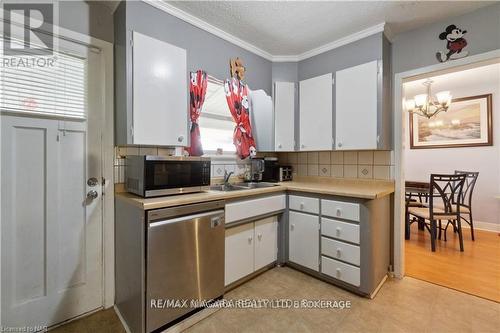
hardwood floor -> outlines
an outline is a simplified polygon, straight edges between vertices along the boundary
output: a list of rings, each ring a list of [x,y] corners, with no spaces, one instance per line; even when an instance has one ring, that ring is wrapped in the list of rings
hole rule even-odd
[[[426,230],[418,230],[416,223],[411,226],[410,240],[406,240],[405,248],[406,260],[405,275],[461,291],[484,298],[500,302],[500,237],[498,233],[475,230],[475,241],[471,241],[470,229],[463,229],[464,239],[464,252],[459,251],[458,234],[454,234],[450,227],[447,234],[448,238],[447,243],[443,239],[436,242],[436,252],[431,252],[430,241],[430,233]]]

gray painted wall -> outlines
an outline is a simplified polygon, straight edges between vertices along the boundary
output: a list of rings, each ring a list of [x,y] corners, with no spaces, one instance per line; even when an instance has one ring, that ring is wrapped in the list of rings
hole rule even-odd
[[[188,70],[204,69],[209,74],[220,79],[225,79],[229,77],[229,58],[241,57],[247,70],[245,80],[252,90],[262,89],[271,95],[271,81],[272,65],[271,61],[265,59],[218,37],[181,20],[147,4],[139,1],[131,1],[127,4],[126,27],[129,34],[133,30],[172,44],[187,50],[187,60]]]
[[[273,83],[277,81],[284,82],[298,82],[298,62],[276,62],[272,64],[272,81]]]
[[[303,80],[331,72],[335,73],[336,71],[361,64],[377,59],[382,59],[383,33],[380,33],[370,36],[349,44],[340,47],[301,61],[298,63],[298,79]]]
[[[449,24],[456,24],[459,28],[467,30],[465,37],[469,45],[464,50],[468,50],[470,55],[479,54],[500,48],[500,3],[479,9],[473,12],[457,17],[448,19],[397,35],[392,44],[392,53],[393,73],[398,73],[438,63],[435,54],[438,51],[446,50],[446,42],[439,39],[438,36]]]
[[[203,69],[210,75],[220,79],[229,78],[229,60],[238,56],[242,59],[247,70],[245,80],[252,90],[262,89],[271,96],[272,65],[270,61],[241,48],[210,33],[196,27],[141,1],[122,1],[115,12],[114,16],[115,24],[115,70],[115,144],[120,145],[132,142],[129,129],[132,121],[132,50],[128,41],[132,39],[132,32],[135,31],[177,46],[187,50],[187,67],[189,71]]]
[[[59,1],[59,25],[64,28],[110,42],[113,42],[113,16],[109,7],[105,6],[99,1],[77,1]]]

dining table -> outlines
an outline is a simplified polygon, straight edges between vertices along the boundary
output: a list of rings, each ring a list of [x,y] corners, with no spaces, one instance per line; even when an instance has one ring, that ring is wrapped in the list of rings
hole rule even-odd
[[[428,198],[430,190],[430,183],[421,181],[405,181],[405,239],[410,239],[410,223],[407,212],[410,205],[420,205],[428,202]],[[419,223],[418,228],[421,230],[425,229],[423,225]]]

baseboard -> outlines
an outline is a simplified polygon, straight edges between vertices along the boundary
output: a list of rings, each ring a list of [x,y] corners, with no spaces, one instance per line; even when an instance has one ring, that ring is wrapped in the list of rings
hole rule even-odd
[[[474,229],[476,230],[480,230],[494,232],[500,232],[500,224],[478,221],[474,221]],[[465,229],[469,229],[470,227],[467,223],[463,222],[462,223],[462,228]]]
[[[119,319],[122,324],[122,325],[127,333],[131,333],[131,332],[128,326],[120,312],[116,305],[113,306],[113,307]]]

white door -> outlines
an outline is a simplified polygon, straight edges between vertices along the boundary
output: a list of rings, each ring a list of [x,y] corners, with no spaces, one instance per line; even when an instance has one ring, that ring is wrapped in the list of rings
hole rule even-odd
[[[179,146],[188,146],[188,100],[187,61],[186,50],[156,39],[138,33],[133,31],[133,126],[132,130],[133,136],[133,144]]]
[[[322,150],[332,150],[333,140],[332,134],[333,130],[332,113],[332,95],[333,91],[332,82],[332,74],[330,73],[324,75],[301,81],[299,84],[299,102],[300,124],[300,143],[299,147],[301,151]]]
[[[378,60],[363,64],[336,72],[336,149],[342,150],[363,149],[377,149],[377,113],[378,108],[377,97],[378,67]]]
[[[295,120],[294,122],[295,99],[295,83],[291,82],[275,82],[274,89],[274,112],[275,118],[274,122],[275,126],[275,151],[294,151],[294,128]]]
[[[319,217],[314,215],[305,214],[297,212],[291,211],[289,213],[289,260],[292,262],[311,269],[317,271],[319,270]]]
[[[274,216],[260,220],[254,222],[255,227],[254,230],[255,245],[254,258],[254,271],[258,270],[276,261],[277,257],[277,216]]]
[[[249,223],[243,225],[226,229],[225,244],[225,284],[226,286],[235,281],[247,275],[251,274],[254,270],[254,223]]]
[[[2,70],[3,93],[1,123],[1,326],[17,327],[22,326],[50,326],[99,308],[103,305],[102,282],[102,272],[101,127],[103,123],[103,110],[100,104],[101,96],[102,71],[100,54],[93,51],[79,50],[79,57],[58,55],[59,70],[31,69],[22,73]],[[11,74],[15,75],[16,81],[10,80]],[[95,191],[95,199],[90,195]]]

